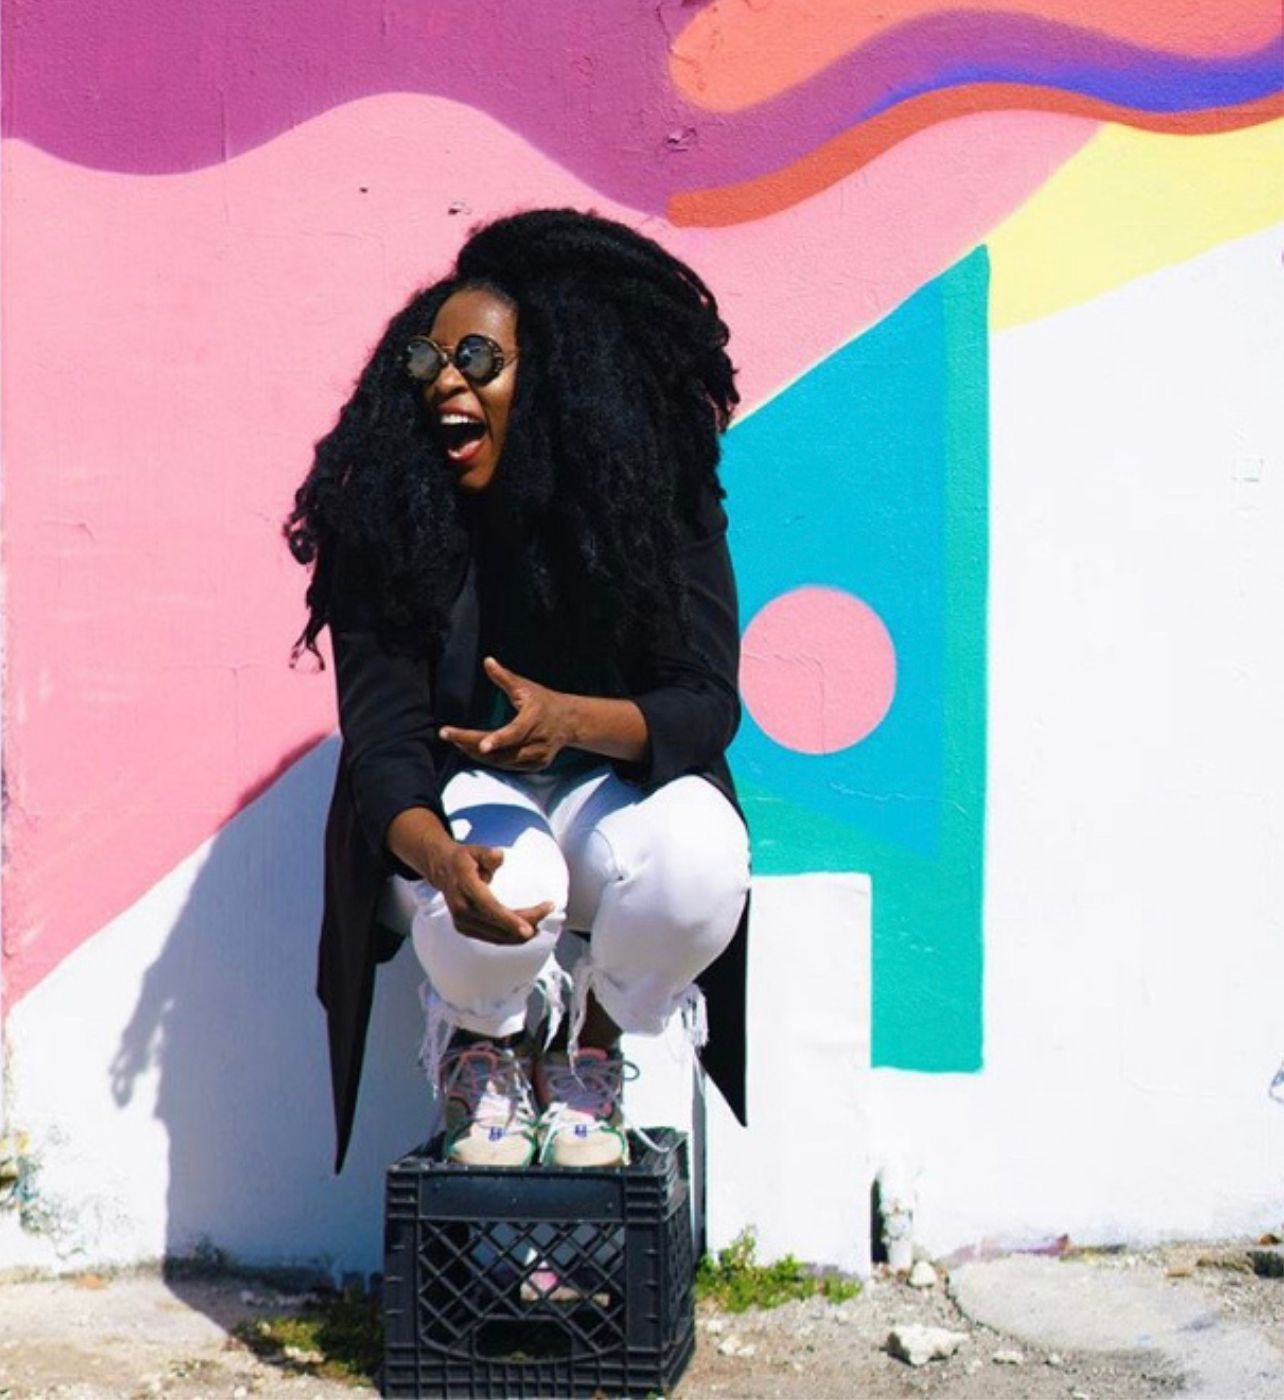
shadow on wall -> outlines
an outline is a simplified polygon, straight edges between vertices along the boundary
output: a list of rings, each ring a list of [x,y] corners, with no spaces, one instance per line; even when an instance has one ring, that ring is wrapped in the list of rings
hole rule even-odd
[[[217,1249],[250,1263],[311,1265],[367,1271],[381,1267],[382,1177],[387,1164],[424,1137],[433,1103],[415,1061],[423,1023],[417,997],[419,972],[412,955],[403,951],[379,976],[361,1099],[351,1151],[342,1177],[332,1175],[334,1141],[323,1013],[314,993],[316,944],[321,912],[323,826],[339,746],[332,737],[297,761],[283,760],[280,775],[216,837],[159,958],[150,966],[110,1071],[117,1105],[128,1104],[140,1075],[157,1076],[156,1112],[169,1135],[166,1253],[171,1259]]]

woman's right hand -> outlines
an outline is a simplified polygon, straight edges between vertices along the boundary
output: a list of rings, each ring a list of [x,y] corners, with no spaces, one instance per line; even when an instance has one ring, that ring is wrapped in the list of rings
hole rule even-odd
[[[534,937],[540,920],[552,912],[555,906],[551,900],[529,908],[509,909],[497,899],[490,887],[493,876],[504,860],[504,852],[498,848],[453,842],[434,848],[429,858],[428,880],[444,897],[458,932],[463,936],[494,944],[522,944]]]
[[[501,903],[490,888],[492,877],[505,858],[502,849],[458,842],[435,813],[426,808],[409,808],[396,815],[386,834],[389,849],[401,862],[415,870],[443,895],[459,934],[493,944],[523,944],[535,936],[539,921],[555,909],[552,900],[530,908],[510,909]]]

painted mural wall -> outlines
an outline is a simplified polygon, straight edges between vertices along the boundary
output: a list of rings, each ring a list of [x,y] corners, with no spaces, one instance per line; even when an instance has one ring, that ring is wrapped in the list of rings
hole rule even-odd
[[[891,1164],[914,1180],[925,1237],[946,1249],[994,1235],[1195,1233],[1258,1223],[1284,1199],[1284,1113],[1266,1092],[1284,1051],[1284,1025],[1261,998],[1284,977],[1284,760],[1282,304],[1278,257],[1284,214],[1284,39],[1276,0],[956,3],[442,0],[211,0],[199,5],[6,0],[3,12],[4,865],[2,974],[7,1156],[22,1172],[0,1209],[0,1258],[142,1257],[207,1239],[250,1256],[373,1261],[370,1230],[346,1223],[424,1112],[412,1064],[415,972],[399,960],[382,983],[359,1148],[344,1181],[330,1182],[320,1016],[310,999],[322,819],[335,748],[331,676],[288,668],[304,583],[278,533],[293,490],[388,314],[443,270],[475,221],[537,203],[591,207],[638,226],[702,270],[730,322],[743,399],[724,465],[742,606],[746,719],[732,756],[755,838],[757,974],[800,981],[788,1030],[763,1024],[752,1069],[774,1130],[779,1078],[839,1073],[851,1112],[834,1131],[859,1170],[830,1184],[860,1218],[856,1178]],[[735,1132],[713,1104],[712,1144],[726,1143],[725,1231],[768,1209],[737,1192]],[[1184,1153],[1214,1132],[1236,1155],[1214,1186]],[[1066,1123],[1116,1137],[1117,1153],[1066,1155]],[[843,968],[826,1022],[801,980]],[[802,937],[820,960],[781,956]]]

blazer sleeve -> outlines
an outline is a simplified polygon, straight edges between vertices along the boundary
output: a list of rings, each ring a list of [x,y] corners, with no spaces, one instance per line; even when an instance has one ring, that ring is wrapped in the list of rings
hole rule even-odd
[[[446,823],[431,742],[435,732],[428,657],[395,654],[384,645],[352,596],[342,596],[342,571],[338,571],[330,631],[335,668],[339,721],[358,822],[370,847],[382,857],[389,872],[417,879],[419,874],[392,855],[385,842],[389,825],[400,812],[417,806],[433,810]]]
[[[726,515],[715,500],[707,500],[696,536],[683,549],[690,613],[690,636],[684,640],[676,626],[670,629],[653,660],[654,685],[631,697],[642,711],[648,728],[648,753],[642,761],[626,766],[627,777],[648,787],[659,786],[683,774],[702,771],[725,752],[738,728],[741,713],[738,686],[740,632],[736,588],[726,536]]]

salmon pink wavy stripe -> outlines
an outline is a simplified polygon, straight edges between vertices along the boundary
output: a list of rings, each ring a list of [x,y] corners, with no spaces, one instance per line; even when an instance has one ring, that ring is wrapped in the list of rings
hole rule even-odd
[[[1243,111],[1281,87],[1278,10],[1259,1],[1192,6],[1043,3],[1009,7],[810,5],[807,10],[833,20],[811,29],[800,19],[767,47],[756,25],[797,9],[787,3],[694,10],[682,0],[614,0],[611,5],[514,0],[437,0],[432,6],[401,0],[225,0],[216,8],[148,0],[108,7],[94,0],[5,0],[4,129],[70,161],[121,172],[160,173],[201,168],[254,148],[299,122],[365,95],[401,90],[447,96],[488,113],[605,195],[640,209],[662,213],[673,196],[771,177],[850,129],[923,94],[986,83],[1023,84],[1031,106],[1064,107],[1058,93],[1106,103],[1115,114]],[[715,16],[728,36],[725,50],[711,42]],[[931,109],[942,119],[954,111],[947,99]],[[905,21],[873,23],[876,11]],[[765,87],[747,87],[761,66]]]
[[[845,58],[865,57],[878,40],[899,32],[904,43],[925,52],[924,64],[967,70],[978,64],[1056,63],[1060,54],[1069,59],[1063,78],[1078,91],[1108,54],[1127,55],[1141,77],[1147,65],[1173,57],[1234,60],[1279,46],[1282,13],[1276,0],[1202,0],[1177,6],[1165,0],[963,0],[879,0],[878,4],[816,4],[814,0],[774,0],[770,5],[747,5],[741,0],[716,0],[691,19],[672,46],[672,70],[676,84],[694,101],[712,110],[733,111],[761,103],[805,82]],[[1021,44],[1042,25],[1046,36],[1037,51],[1021,57]],[[1083,64],[1084,44],[1095,44],[1098,63]]]
[[[333,727],[331,677],[291,673],[285,657],[301,622],[302,573],[287,560],[277,530],[315,439],[328,425],[387,314],[417,285],[444,271],[471,221],[533,202],[591,206],[640,224],[698,265],[722,297],[749,406],[781,388],[941,271],[1040,186],[1097,128],[1083,120],[1007,112],[937,126],[867,168],[856,201],[842,184],[770,220],[724,229],[675,229],[612,201],[479,112],[440,98],[392,94],[346,105],[216,169],[154,179],[86,171],[17,140],[5,143],[6,234],[3,257],[8,665],[4,713],[8,799],[5,895],[6,997],[17,998],[207,839],[293,755]]]

